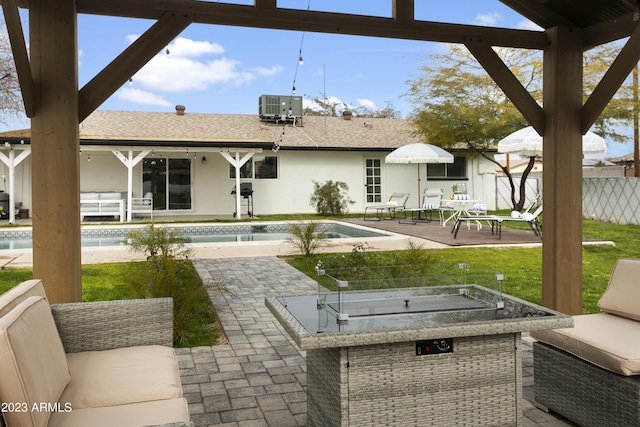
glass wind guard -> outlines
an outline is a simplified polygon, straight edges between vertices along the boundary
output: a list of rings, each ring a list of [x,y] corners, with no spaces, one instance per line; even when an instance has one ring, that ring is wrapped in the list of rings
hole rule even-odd
[[[407,316],[423,315],[441,318],[450,312],[449,318],[470,317],[478,316],[480,312],[489,311],[493,318],[495,311],[504,309],[504,302],[502,296],[502,274],[466,264],[399,265],[376,267],[355,267],[335,269],[325,269],[320,266],[316,267],[318,286],[317,306],[320,324],[347,325],[351,322],[378,319],[390,316]],[[482,286],[483,291],[478,291],[476,287],[468,285]]]

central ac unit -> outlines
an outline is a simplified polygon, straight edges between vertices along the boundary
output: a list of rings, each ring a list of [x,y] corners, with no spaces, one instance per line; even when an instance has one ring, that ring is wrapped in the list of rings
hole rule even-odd
[[[266,120],[292,121],[298,118],[302,117],[302,97],[298,96],[263,95],[259,97],[259,115],[261,119]]]

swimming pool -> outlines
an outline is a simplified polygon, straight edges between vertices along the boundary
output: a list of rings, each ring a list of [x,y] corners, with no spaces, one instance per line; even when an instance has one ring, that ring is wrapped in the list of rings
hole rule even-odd
[[[190,242],[195,244],[201,243],[248,242],[271,241],[284,240],[290,236],[289,229],[290,223],[252,223],[250,224],[207,224],[189,225],[177,224],[170,227],[180,229]],[[81,247],[123,246],[127,244],[126,237],[131,230],[144,228],[145,226],[135,226],[81,227]],[[365,228],[347,225],[340,223],[329,222],[321,224],[321,229],[325,230],[328,239],[359,238],[384,237],[390,234]],[[15,249],[28,249],[32,247],[31,234],[31,229],[0,229],[0,250]]]

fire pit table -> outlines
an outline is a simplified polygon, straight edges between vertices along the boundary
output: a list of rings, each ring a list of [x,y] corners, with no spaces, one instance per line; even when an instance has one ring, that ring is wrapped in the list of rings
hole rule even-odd
[[[350,281],[335,279],[337,291],[320,286],[317,296],[267,297],[266,305],[302,350],[306,351],[308,383],[307,396],[309,426],[366,426],[449,425],[516,426],[522,423],[521,331],[573,327],[573,320],[568,316],[503,294],[499,291],[475,284],[349,291]],[[502,274],[494,276],[501,289]]]

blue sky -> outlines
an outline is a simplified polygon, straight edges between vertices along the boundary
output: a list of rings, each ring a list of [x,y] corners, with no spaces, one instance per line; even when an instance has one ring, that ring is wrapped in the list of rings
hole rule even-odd
[[[419,76],[419,67],[427,63],[428,56],[443,49],[442,44],[375,38],[193,24],[167,46],[169,54],[163,50],[99,108],[111,110],[173,111],[176,104],[185,104],[187,113],[213,113],[258,114],[258,97],[263,94],[290,95],[295,83],[296,95],[304,95],[305,99],[333,97],[349,105],[381,108],[390,103],[405,116],[413,109],[403,95],[408,89],[407,81]],[[78,20],[79,82],[81,87],[129,45],[138,36],[152,25],[152,21],[80,15]],[[422,0],[416,2],[416,19],[425,20],[534,29],[534,25],[496,0],[460,0],[443,2]],[[391,16],[391,0],[277,0],[280,7]],[[609,143],[608,157],[629,154],[633,146]],[[11,120],[1,130],[27,127],[29,123]],[[305,65],[297,65],[301,50]],[[246,0],[233,3],[253,4],[253,0]]]

